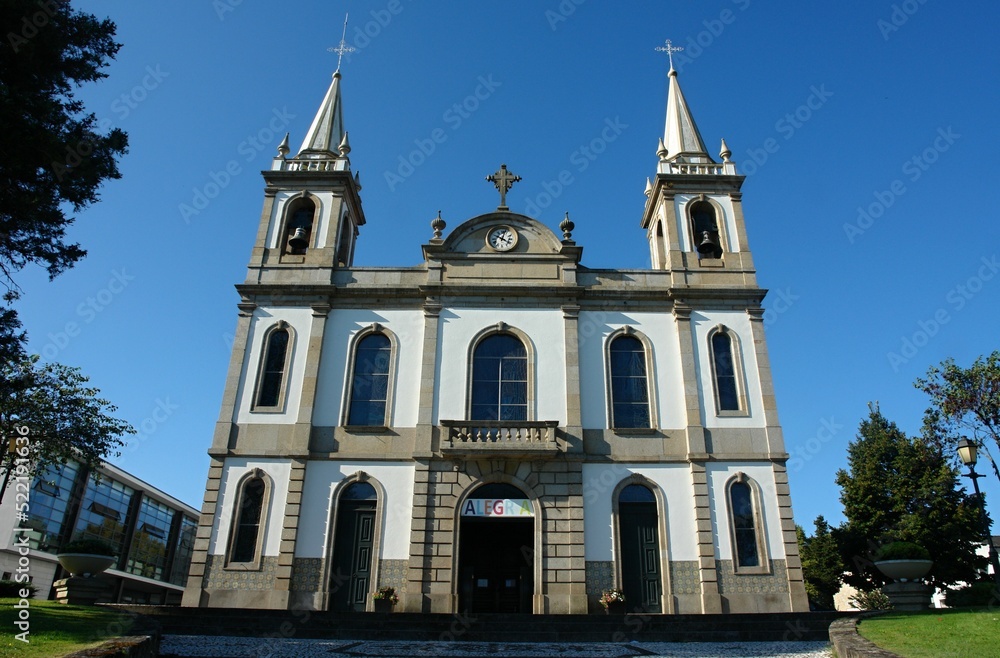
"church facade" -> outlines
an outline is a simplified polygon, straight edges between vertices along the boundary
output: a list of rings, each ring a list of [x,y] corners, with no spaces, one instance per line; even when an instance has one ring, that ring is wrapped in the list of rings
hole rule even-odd
[[[599,613],[602,592],[620,589],[630,610],[655,614],[808,611],[792,516],[783,439],[776,409],[763,326],[763,289],[758,288],[741,207],[742,182],[724,142],[719,162],[710,157],[671,66],[665,127],[640,224],[649,237],[650,268],[638,270],[589,269],[567,216],[558,231],[507,208],[503,197],[517,179],[504,165],[490,178],[501,193],[500,207],[451,228],[436,218],[416,265],[391,268],[354,265],[355,244],[367,226],[342,115],[341,74],[337,72],[297,155],[283,142],[265,179],[264,203],[246,281],[239,286],[239,315],[222,408],[209,453],[211,461],[184,606],[371,611],[376,590],[393,586],[403,612]]]

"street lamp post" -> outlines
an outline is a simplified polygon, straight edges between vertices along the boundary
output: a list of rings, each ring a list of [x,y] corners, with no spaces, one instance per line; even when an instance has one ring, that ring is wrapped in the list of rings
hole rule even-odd
[[[983,476],[975,471],[974,467],[977,461],[977,444],[967,438],[962,438],[958,444],[958,451],[961,462],[969,468],[969,473],[964,474],[972,480],[974,490],[980,506],[982,525],[986,533],[986,537],[989,554],[989,558],[993,568],[993,574],[996,584],[1000,589],[1000,560],[993,542],[990,528],[986,518],[985,501],[978,486],[978,479]]]

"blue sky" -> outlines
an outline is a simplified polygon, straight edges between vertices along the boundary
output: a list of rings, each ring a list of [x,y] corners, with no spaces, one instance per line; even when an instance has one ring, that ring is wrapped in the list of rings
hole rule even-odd
[[[197,507],[201,504],[208,448],[218,413],[236,318],[234,284],[243,281],[263,202],[261,177],[286,130],[296,150],[329,83],[345,11],[351,14],[347,40],[358,49],[343,61],[344,116],[368,222],[359,237],[356,265],[416,265],[439,208],[450,228],[497,205],[496,190],[482,179],[503,162],[524,179],[507,195],[511,210],[534,215],[554,229],[569,210],[587,267],[649,267],[648,246],[639,223],[664,121],[667,60],[653,49],[669,39],[686,50],[675,56],[684,92],[713,156],[724,136],[743,175],[745,220],[761,286],[768,288],[767,336],[787,449],[796,521],[808,527],[817,514],[842,519],[834,477],[871,399],[904,430],[918,432],[927,399],[911,383],[949,355],[963,365],[997,348],[1000,234],[990,190],[1000,173],[996,125],[997,5],[983,1],[950,5],[929,0],[805,3],[723,0],[702,3],[560,1],[485,3],[413,1],[256,3],[224,0],[159,4],[86,0],[73,5],[116,21],[123,47],[104,80],[79,92],[97,117],[130,133],[130,153],[121,161],[122,179],[105,185],[101,202],[80,213],[70,236],[90,251],[83,263],[50,283],[37,268],[18,275],[25,294],[20,309],[34,352],[83,369],[141,434],[115,463]],[[1000,487],[993,476],[983,480],[989,500],[1000,506]]]

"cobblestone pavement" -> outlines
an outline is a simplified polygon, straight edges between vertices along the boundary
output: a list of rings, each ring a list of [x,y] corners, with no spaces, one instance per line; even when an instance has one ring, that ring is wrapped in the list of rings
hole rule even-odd
[[[160,656],[211,658],[303,658],[321,655],[331,658],[364,657],[391,658],[477,658],[483,656],[514,658],[617,658],[648,657],[723,658],[832,658],[828,643],[822,642],[672,643],[648,642],[614,643],[557,643],[382,641],[376,640],[358,641],[317,639],[255,638],[180,635],[164,635],[161,645]]]

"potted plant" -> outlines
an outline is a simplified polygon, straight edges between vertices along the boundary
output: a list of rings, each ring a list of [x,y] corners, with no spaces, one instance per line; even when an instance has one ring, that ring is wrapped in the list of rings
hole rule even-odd
[[[625,605],[625,597],[623,591],[617,588],[608,589],[603,591],[600,599],[600,603],[604,609],[606,614],[625,614],[626,610]]]
[[[104,571],[115,563],[115,551],[111,545],[101,540],[89,539],[81,539],[68,542],[62,546],[57,554],[57,558],[61,566],[73,576],[92,577]]]
[[[390,613],[399,600],[394,588],[389,586],[385,586],[378,589],[373,597],[374,603],[374,611],[382,613]]]
[[[875,566],[888,578],[902,582],[907,582],[922,578],[928,573],[933,565],[929,552],[921,546],[912,542],[896,541],[882,546],[875,556]]]

